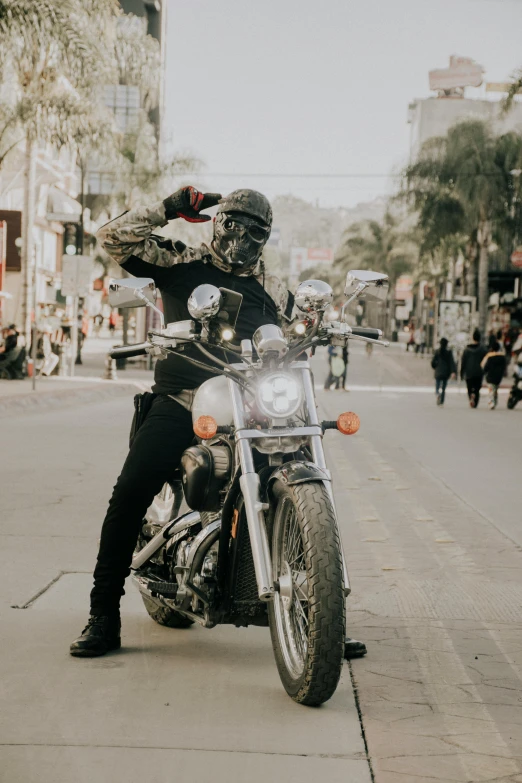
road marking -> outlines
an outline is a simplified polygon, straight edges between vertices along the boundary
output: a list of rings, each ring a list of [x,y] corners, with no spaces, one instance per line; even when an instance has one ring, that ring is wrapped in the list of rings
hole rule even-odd
[[[359,392],[359,391],[370,392],[396,393],[400,394],[404,393],[435,394],[434,386],[412,386],[376,385],[364,385],[350,384],[348,391]],[[446,395],[449,394],[467,395],[467,391],[463,385],[462,387],[450,387],[446,389]],[[499,388],[499,394],[507,394],[511,390],[508,388]],[[315,385],[316,392],[325,392],[324,386]],[[484,388],[482,393],[487,394],[487,389]],[[326,393],[332,394],[332,391]]]

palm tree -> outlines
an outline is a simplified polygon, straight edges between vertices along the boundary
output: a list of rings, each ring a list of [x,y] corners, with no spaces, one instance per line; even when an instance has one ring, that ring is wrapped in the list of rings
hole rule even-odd
[[[401,221],[388,210],[381,221],[370,220],[352,225],[346,230],[336,254],[335,266],[343,272],[356,268],[371,269],[382,272],[388,275],[391,288],[400,276],[411,269],[416,256],[410,234],[401,228]]]
[[[521,194],[514,174],[522,160],[522,138],[514,133],[495,136],[488,125],[480,121],[470,120],[453,125],[446,137],[429,140],[422,148],[419,159],[405,170],[405,192],[418,216],[418,227],[424,236],[424,246],[436,250],[449,238],[466,237],[472,264],[476,247],[478,256],[478,293],[479,327],[484,334],[487,322],[489,251],[493,239],[513,228],[513,209]]]
[[[403,274],[411,270],[417,258],[417,253],[410,232],[402,226],[402,221],[388,209],[381,221],[369,220],[354,224],[348,227],[344,234],[333,265],[343,279],[349,269],[369,269],[388,274],[390,290],[393,291],[398,278]],[[375,313],[373,317],[384,316],[383,328],[386,332],[390,310],[388,305],[385,313]]]
[[[516,95],[522,92],[522,68],[518,68],[513,74],[512,77],[513,81],[510,85],[507,95],[502,104],[502,106],[504,113],[507,113],[511,107],[514,101]]]
[[[24,277],[22,311],[22,323],[27,339],[30,331],[30,315],[32,307],[33,263],[34,250],[33,231],[35,204],[35,157],[37,145],[42,143],[65,144],[70,141],[72,127],[78,128],[81,116],[88,125],[93,114],[92,89],[112,67],[108,56],[111,33],[111,22],[116,20],[118,9],[116,0],[0,0],[0,65],[3,82],[9,80],[11,99],[4,125],[4,131],[17,126],[21,128],[25,146],[23,221],[22,230],[22,267]]]

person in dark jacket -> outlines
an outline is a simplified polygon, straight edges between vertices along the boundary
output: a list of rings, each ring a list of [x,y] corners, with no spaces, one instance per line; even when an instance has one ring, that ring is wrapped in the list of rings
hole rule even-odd
[[[440,348],[436,350],[432,360],[431,365],[434,370],[437,401],[437,405],[441,406],[444,404],[446,387],[448,381],[451,376],[456,377],[457,368],[452,352],[448,347],[448,340],[443,337],[440,341]]]
[[[498,341],[492,341],[488,352],[484,357],[481,364],[483,370],[489,387],[489,399],[488,404],[491,410],[497,407],[498,400],[498,388],[504,376],[506,365],[506,355],[500,350],[500,345]]]
[[[481,336],[480,332],[477,328],[473,333],[473,342],[469,344],[463,352],[460,371],[461,379],[466,381],[470,407],[475,408],[479,405],[480,394],[483,378],[483,371],[481,363],[486,353],[486,349],[481,344]]]
[[[328,361],[329,371],[324,386],[324,391],[330,391],[332,384],[335,384],[335,390],[341,389],[348,391],[345,386],[346,380],[348,361],[348,351],[347,347],[332,346],[328,346]]]

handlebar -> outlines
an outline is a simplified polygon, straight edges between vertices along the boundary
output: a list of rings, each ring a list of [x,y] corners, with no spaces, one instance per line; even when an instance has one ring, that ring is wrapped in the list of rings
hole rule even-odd
[[[146,348],[150,347],[150,343],[146,342],[114,348],[109,352],[110,357],[115,359],[118,358],[129,358],[148,354]]]
[[[358,336],[373,340],[379,340],[382,336],[382,331],[378,329],[374,328],[362,327],[352,327],[352,333],[354,336]]]

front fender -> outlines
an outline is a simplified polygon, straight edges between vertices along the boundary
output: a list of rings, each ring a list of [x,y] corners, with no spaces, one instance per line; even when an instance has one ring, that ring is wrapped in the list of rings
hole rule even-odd
[[[268,489],[270,490],[275,482],[278,481],[285,485],[293,485],[313,481],[320,482],[329,481],[330,479],[328,472],[318,467],[315,463],[309,462],[302,462],[297,460],[285,463],[275,469],[268,479]]]

